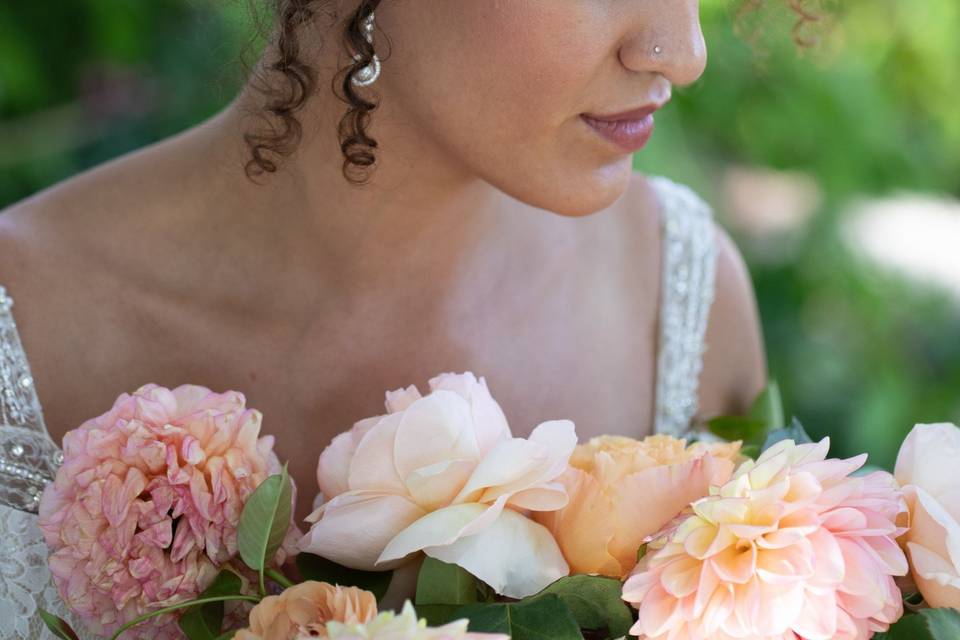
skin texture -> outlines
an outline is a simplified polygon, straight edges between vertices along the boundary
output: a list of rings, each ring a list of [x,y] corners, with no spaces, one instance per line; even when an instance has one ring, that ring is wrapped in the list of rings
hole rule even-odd
[[[320,92],[299,115],[306,137],[283,171],[258,186],[242,175],[247,152],[241,138],[263,98],[247,90],[213,118],[177,135],[80,174],[5,210],[0,217],[0,279],[17,302],[14,311],[53,438],[106,410],[117,395],[150,381],[172,387],[185,382],[245,392],[249,405],[258,408],[300,488],[298,515],[309,513],[317,455],[333,436],[363,417],[383,412],[383,391],[425,381],[442,370],[483,374],[518,435],[526,435],[540,420],[574,419],[581,439],[606,432],[642,437],[652,429],[660,265],[660,212],[644,177],[631,171],[631,159],[594,134],[579,119],[579,113],[609,114],[668,98],[672,87],[692,83],[703,73],[706,57],[695,1],[543,0],[508,1],[394,0],[378,9],[376,47],[385,46],[381,28],[393,45],[374,90],[381,101],[369,133],[381,143],[372,185],[358,190],[343,181],[335,128],[344,106],[325,90],[347,53],[321,42],[339,43],[339,28],[319,21],[303,31],[305,56],[318,69]],[[701,415],[741,411],[766,382],[766,371],[754,296],[741,256],[718,227],[719,266],[701,389]]]

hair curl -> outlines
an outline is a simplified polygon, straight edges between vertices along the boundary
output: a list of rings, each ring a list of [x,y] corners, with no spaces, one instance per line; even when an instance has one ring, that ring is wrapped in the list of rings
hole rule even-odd
[[[301,59],[300,29],[314,21],[318,8],[328,4],[330,0],[271,0],[275,23],[274,37],[267,43],[267,55],[275,59],[263,68],[268,77],[261,83],[254,75],[250,85],[269,99],[261,114],[268,122],[265,130],[244,133],[244,138],[251,155],[244,168],[248,178],[278,171],[278,162],[294,153],[302,137],[302,125],[295,115],[317,91],[316,71]],[[366,100],[357,93],[352,82],[353,76],[372,61],[375,48],[365,39],[362,27],[363,21],[381,4],[381,0],[360,0],[359,7],[345,20],[341,42],[350,54],[351,62],[337,71],[331,82],[332,93],[349,107],[338,123],[338,135],[343,159],[342,172],[347,181],[356,186],[369,182],[369,169],[377,162],[373,151],[379,144],[366,133],[372,113],[379,104]],[[808,35],[809,27],[822,21],[821,0],[784,0],[797,17],[792,28],[792,38],[799,47],[811,47],[817,39]],[[770,0],[738,0],[736,20],[767,5]],[[745,36],[752,41],[758,33],[754,32]],[[359,59],[352,59],[352,52],[359,54]],[[329,14],[336,21],[337,15]]]

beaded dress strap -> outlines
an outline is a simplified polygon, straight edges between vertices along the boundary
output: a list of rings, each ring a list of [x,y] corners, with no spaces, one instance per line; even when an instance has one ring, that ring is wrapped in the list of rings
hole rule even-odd
[[[691,423],[698,409],[699,376],[702,369],[706,329],[715,291],[716,251],[712,210],[706,202],[689,187],[662,176],[649,176],[649,180],[658,195],[662,211],[663,252],[662,265],[660,327],[656,393],[655,432],[680,437],[687,437],[695,425]]]
[[[53,479],[57,468],[62,461],[62,454],[48,434],[39,400],[33,385],[33,377],[12,314],[13,299],[8,295],[4,287],[0,284],[0,505],[31,512],[36,512],[44,485]]]

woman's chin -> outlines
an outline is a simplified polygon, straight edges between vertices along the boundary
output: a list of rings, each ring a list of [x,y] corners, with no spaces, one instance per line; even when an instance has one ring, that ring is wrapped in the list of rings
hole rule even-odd
[[[626,156],[621,160],[580,173],[580,179],[570,179],[562,191],[551,193],[552,206],[543,207],[565,217],[584,217],[605,211],[615,204],[627,191],[630,187],[633,174],[632,156]]]

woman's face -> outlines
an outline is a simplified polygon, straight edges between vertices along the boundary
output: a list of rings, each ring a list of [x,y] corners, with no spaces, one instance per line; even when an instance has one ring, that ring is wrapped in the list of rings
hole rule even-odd
[[[433,142],[448,162],[456,163],[510,195],[534,206],[573,216],[592,213],[609,205],[625,193],[632,171],[632,154],[601,137],[581,118],[581,114],[610,115],[669,100],[672,85],[687,85],[700,78],[706,63],[706,50],[699,22],[698,0],[385,0],[376,11],[378,30],[386,33],[392,45],[376,88],[383,102],[391,102],[391,110],[416,128],[418,135]],[[376,113],[371,131],[376,138]],[[382,51],[382,39],[374,43]]]

